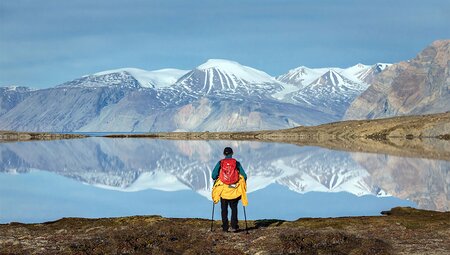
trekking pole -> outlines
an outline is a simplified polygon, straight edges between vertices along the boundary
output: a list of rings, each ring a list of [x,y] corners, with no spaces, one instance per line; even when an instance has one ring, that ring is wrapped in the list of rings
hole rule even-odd
[[[213,230],[213,224],[214,212],[214,208],[215,204],[213,200],[212,216],[211,223],[211,233]]]
[[[246,234],[250,234],[248,232],[247,222],[246,213],[245,206],[243,206],[244,215],[245,221],[245,226]]]

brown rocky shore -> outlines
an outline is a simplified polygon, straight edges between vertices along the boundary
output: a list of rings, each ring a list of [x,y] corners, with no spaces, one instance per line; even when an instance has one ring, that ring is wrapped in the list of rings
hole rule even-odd
[[[210,221],[206,219],[185,219],[165,218],[157,216],[139,216],[116,218],[88,219],[78,218],[65,218],[57,221],[40,224],[26,224],[14,223],[0,225],[0,254],[450,254],[450,212],[437,212],[398,207],[386,212],[384,216],[328,218],[304,218],[294,221],[266,220],[249,221],[248,235],[244,230],[236,233],[228,233],[220,231],[220,221],[214,221],[214,231],[210,232]],[[241,227],[246,225],[240,222]]]
[[[8,131],[4,131],[0,130],[0,142],[10,142],[19,141],[42,140],[49,140],[68,139],[79,138],[83,138],[87,137],[85,135],[77,134],[64,134],[56,133],[34,132],[24,132]]]
[[[450,160],[450,112],[445,113],[398,117],[370,120],[357,120],[345,121],[314,126],[303,126],[289,129],[245,132],[166,132],[131,135],[110,135],[106,137],[115,138],[146,138],[200,140],[249,140],[269,142],[280,142],[296,144],[300,146],[317,146],[339,150],[388,154],[400,156],[421,157],[436,159]]]
[[[416,157],[445,160],[450,160],[450,112],[434,114],[407,116],[370,120],[355,120],[330,123],[317,126],[302,126],[289,129],[240,132],[166,132],[139,134],[118,134],[104,136],[111,138],[143,138],[189,140],[246,140],[266,142],[279,142],[295,144],[301,146],[317,146],[331,149],[358,152],[364,152],[395,155],[396,156]],[[79,134],[66,134],[50,133],[28,132],[0,131],[0,142],[12,142],[17,141],[83,138],[87,136]]]

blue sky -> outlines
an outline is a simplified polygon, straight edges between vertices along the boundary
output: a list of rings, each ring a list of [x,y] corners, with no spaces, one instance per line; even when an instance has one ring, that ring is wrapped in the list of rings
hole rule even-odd
[[[298,66],[321,67],[331,66],[346,67],[357,63],[396,62],[412,58],[421,50],[435,40],[450,38],[450,1],[386,0],[369,1],[363,0],[250,0],[214,0],[208,1],[168,0],[154,1],[150,0],[124,1],[113,0],[103,1],[82,0],[78,1],[43,0],[1,0],[0,5],[0,86],[21,85],[39,88],[51,87],[83,75],[105,70],[124,67],[134,67],[150,70],[171,67],[189,70],[211,58],[222,58],[234,60],[276,76]]]

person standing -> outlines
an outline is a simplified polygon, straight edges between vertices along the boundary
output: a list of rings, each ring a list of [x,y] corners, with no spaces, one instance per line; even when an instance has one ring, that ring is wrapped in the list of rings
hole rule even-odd
[[[228,205],[231,209],[231,231],[234,232],[238,231],[239,227],[238,222],[238,211],[237,206],[240,199],[245,207],[248,203],[246,192],[246,184],[247,176],[240,162],[233,158],[233,151],[231,147],[226,147],[223,152],[225,158],[219,161],[216,165],[212,173],[212,178],[215,182],[212,192],[213,202],[218,204],[219,198],[221,203],[222,229],[223,231],[228,232],[229,227],[228,216]]]

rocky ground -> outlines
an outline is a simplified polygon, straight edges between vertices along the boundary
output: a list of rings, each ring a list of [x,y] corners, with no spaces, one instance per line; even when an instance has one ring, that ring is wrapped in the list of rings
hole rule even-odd
[[[113,135],[108,137],[138,138],[179,139],[202,140],[256,140],[260,141],[293,143],[302,146],[317,146],[339,150],[380,153],[400,156],[421,157],[436,159],[450,160],[450,112],[436,114],[398,117],[372,120],[345,121],[310,127],[305,126],[282,130],[243,132],[184,132],[154,133],[134,135]]]
[[[68,218],[41,224],[23,224],[15,223],[0,225],[0,254],[450,254],[450,212],[445,213],[404,208],[394,208],[384,216],[370,217],[320,218],[306,218],[290,222],[275,220],[257,220],[248,222],[249,228],[248,232],[227,233],[220,231],[220,222],[215,220],[213,233],[210,229],[210,221],[206,219],[182,219],[164,218],[157,216],[140,216],[117,218],[94,219]],[[240,222],[241,227],[245,226],[244,222]]]
[[[75,134],[61,134],[55,133],[33,132],[24,132],[8,131],[4,131],[0,130],[0,142],[12,142],[19,141],[42,140],[52,140],[63,139],[82,138],[86,137],[85,135]]]

